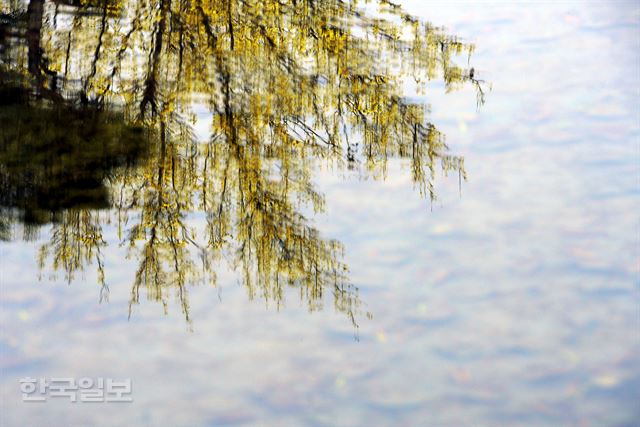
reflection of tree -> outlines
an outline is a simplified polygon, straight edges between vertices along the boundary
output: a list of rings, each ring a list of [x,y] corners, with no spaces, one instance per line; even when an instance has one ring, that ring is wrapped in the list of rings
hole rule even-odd
[[[40,248],[39,261],[42,269],[50,253],[52,258],[52,266],[54,270],[62,270],[67,274],[66,278],[70,283],[75,272],[83,270],[86,264],[96,263],[98,275],[98,281],[101,286],[101,299],[108,296],[108,288],[105,281],[104,260],[100,249],[106,245],[102,235],[102,228],[98,213],[87,209],[70,209],[62,213],[62,217],[53,229],[51,233],[50,241]]]
[[[438,168],[464,173],[462,159],[448,155],[443,136],[425,120],[424,107],[401,96],[404,79],[410,79],[423,88],[426,82],[442,74],[448,91],[468,82],[479,85],[473,74],[454,65],[452,57],[473,48],[410,16],[391,2],[380,0],[378,16],[359,10],[355,1],[325,0],[207,0],[177,1],[91,0],[57,1],[34,0],[3,15],[9,24],[0,25],[0,40],[5,41],[3,71],[30,75],[36,98],[56,105],[76,98],[77,108],[95,111],[123,110],[127,122],[146,128],[152,142],[148,161],[141,167],[109,168],[107,179],[121,224],[128,226],[123,238],[129,242],[140,261],[132,291],[132,303],[138,303],[140,290],[167,306],[169,291],[174,288],[188,320],[187,284],[213,275],[214,261],[224,254],[241,269],[249,294],[282,304],[285,286],[296,285],[311,309],[319,307],[326,289],[333,292],[336,307],[352,316],[357,304],[356,291],[347,285],[340,244],[322,239],[300,212],[305,205],[317,211],[323,208],[323,198],[313,188],[310,172],[313,158],[323,158],[353,166],[359,163],[372,172],[384,171],[388,158],[399,157],[411,160],[412,174],[422,193],[434,197],[433,179]],[[63,214],[54,231],[53,262],[71,275],[83,262],[60,261],[69,257],[60,241],[70,223],[90,212],[86,210],[79,215]],[[212,137],[206,144],[196,142],[191,126],[193,102],[209,105]],[[205,225],[197,229],[189,216],[194,212],[206,213]],[[86,228],[98,237],[99,222],[93,215]],[[88,165],[77,163],[77,170],[85,170]],[[56,118],[46,117],[46,123],[56,123]],[[19,41],[22,24],[25,43]]]
[[[169,291],[176,290],[184,313],[188,320],[187,284],[206,279],[213,282],[216,260],[223,256],[242,272],[243,282],[250,297],[261,297],[280,306],[284,301],[285,286],[296,286],[311,310],[321,306],[325,289],[333,294],[336,307],[353,317],[357,303],[356,291],[346,283],[345,267],[340,261],[342,248],[338,242],[323,239],[298,210],[298,205],[309,203],[316,209],[322,209],[322,197],[313,190],[309,173],[309,155],[304,147],[293,148],[279,155],[262,148],[228,143],[219,137],[206,144],[198,144],[188,137],[179,137],[181,129],[168,129],[161,125],[160,141],[146,167],[127,169],[116,181],[116,207],[121,210],[120,220],[129,224],[126,237],[140,262],[132,291],[132,304],[139,301],[140,289],[146,289],[149,298],[160,301],[167,307]],[[199,228],[188,219],[192,211],[206,212],[206,219]],[[198,257],[202,265],[197,265]]]

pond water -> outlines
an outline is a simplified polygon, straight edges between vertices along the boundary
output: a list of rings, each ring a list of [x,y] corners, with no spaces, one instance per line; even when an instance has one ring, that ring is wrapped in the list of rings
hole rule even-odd
[[[421,89],[409,78],[400,97],[391,79],[397,58],[389,47],[377,57],[355,56],[337,69],[369,79],[328,76],[335,62],[306,58],[320,77],[311,83],[287,67],[294,40],[274,41],[273,28],[258,31],[274,55],[252,49],[237,14],[234,38],[218,37],[241,54],[208,47],[212,40],[205,21],[217,26],[215,12],[196,1],[190,12],[171,9],[165,23],[162,6],[139,16],[159,16],[154,24],[116,19],[137,2],[81,2],[83,7],[32,1],[28,18],[42,3],[41,29],[28,19],[23,43],[19,33],[20,3],[2,0],[3,23],[1,128],[0,355],[1,426],[104,425],[194,426],[199,425],[410,425],[633,426],[640,421],[640,328],[638,288],[640,273],[640,7],[637,2],[583,2],[489,3],[401,1],[404,9],[439,28],[424,52],[451,49],[456,66],[436,63],[438,76]],[[130,378],[133,403],[73,403],[59,396],[40,403],[22,401],[20,378]],[[342,123],[334,118],[341,105],[355,113],[359,101],[372,109],[399,103],[404,109],[368,115],[402,126],[424,119],[415,105],[430,106],[419,132],[369,130],[355,118]],[[325,51],[341,50],[339,24],[324,27]],[[212,55],[218,75],[208,87],[197,75],[210,75],[197,54]],[[283,13],[285,26],[305,26],[304,19]],[[37,28],[41,50],[29,50]],[[429,150],[416,156],[414,137]],[[326,114],[313,109],[315,101],[328,105]],[[419,67],[429,67],[431,61],[415,55]],[[181,30],[183,23],[199,28],[192,34]],[[271,141],[255,149],[250,140]]]

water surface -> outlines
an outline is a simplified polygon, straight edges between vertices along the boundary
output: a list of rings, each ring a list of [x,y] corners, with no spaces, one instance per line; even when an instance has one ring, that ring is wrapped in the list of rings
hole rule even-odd
[[[189,104],[194,114],[189,124],[170,120],[167,97],[139,108],[147,91],[141,85],[135,111],[123,106],[99,113],[92,131],[67,124],[52,137],[68,141],[62,157],[42,153],[48,141],[16,131],[11,140],[25,139],[32,167],[20,162],[3,183],[3,241],[0,245],[2,425],[434,425],[634,425],[640,417],[637,406],[640,395],[638,294],[640,137],[640,8],[633,2],[443,4],[406,1],[406,10],[447,30],[437,33],[476,46],[468,65],[466,53],[454,57],[463,72],[454,92],[436,77],[422,94],[406,83],[407,104],[427,102],[431,111],[423,118],[447,140],[448,150],[438,145],[433,171],[424,163],[425,180],[416,175],[416,159],[390,138],[390,156],[371,155],[359,144],[352,162],[347,141],[334,158],[331,150],[258,150],[233,150],[211,137],[217,131],[227,138],[248,138],[257,124],[226,114],[224,98],[217,104],[176,90],[175,106]],[[28,376],[132,378],[133,404],[74,404],[59,398],[40,404],[21,402],[18,379]],[[29,122],[37,137],[37,123],[52,123],[50,107],[17,111],[1,106],[6,123]],[[107,80],[96,78],[65,85],[70,98],[83,89],[95,103]],[[248,80],[269,58],[258,55],[252,68],[231,55],[219,59]],[[212,176],[211,203],[230,213],[211,222],[211,208],[198,203],[205,176]],[[268,188],[270,209],[242,202],[243,195],[259,191],[253,182]],[[486,80],[486,103],[478,108],[476,84],[467,77],[472,65],[477,79]],[[191,152],[205,155],[209,146],[214,173],[201,175],[202,157],[189,164]],[[55,111],[64,123],[89,122],[74,109]],[[68,69],[90,77],[92,62],[78,58]],[[172,147],[180,155],[161,157],[161,152],[183,132],[190,137]],[[43,72],[39,92],[44,99],[57,89]],[[219,195],[226,178],[236,191],[225,205]],[[78,141],[97,139],[101,151],[77,150]],[[165,246],[150,247],[154,219]],[[258,230],[264,245],[240,243],[253,230]],[[285,84],[288,69],[275,67],[273,84]],[[315,86],[322,97],[337,93],[328,81]],[[63,239],[76,239],[56,261],[56,248]],[[104,15],[87,8],[88,29]],[[291,236],[291,255],[273,236]],[[286,104],[278,104],[269,117],[287,117]],[[194,247],[180,227],[197,230]],[[55,44],[52,35],[46,47],[65,53],[64,43]],[[59,15],[60,40],[71,24]],[[198,247],[220,248],[209,257],[201,256]],[[397,89],[382,86],[381,98],[388,99]],[[123,184],[148,180],[137,192]],[[145,260],[160,267],[140,273]],[[86,58],[94,56],[96,45],[88,43]],[[157,169],[183,171],[174,178]],[[233,221],[247,213],[256,222]],[[269,228],[268,213],[281,217]],[[310,103],[288,104],[303,111]],[[119,44],[104,44],[117,55]],[[141,64],[142,83],[150,74]],[[353,65],[369,71],[371,62]],[[170,133],[152,130],[174,125]],[[170,60],[162,71],[176,71]],[[147,144],[119,144],[130,139]],[[96,69],[96,76],[113,68]]]

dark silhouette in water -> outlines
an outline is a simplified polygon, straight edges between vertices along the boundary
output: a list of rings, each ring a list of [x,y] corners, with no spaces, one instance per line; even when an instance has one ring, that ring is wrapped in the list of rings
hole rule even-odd
[[[139,126],[127,125],[122,114],[102,112],[92,108],[72,106],[67,103],[46,105],[29,101],[30,94],[21,87],[0,87],[1,106],[0,111],[0,126],[3,130],[0,136],[0,205],[7,214],[13,208],[19,213],[21,221],[28,224],[44,224],[59,220],[61,212],[67,209],[101,209],[111,206],[110,190],[105,184],[106,179],[113,169],[127,165],[132,166],[145,154],[145,130]]]

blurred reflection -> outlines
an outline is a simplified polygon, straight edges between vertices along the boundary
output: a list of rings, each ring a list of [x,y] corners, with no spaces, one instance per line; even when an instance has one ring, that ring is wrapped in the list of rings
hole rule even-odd
[[[2,130],[2,141],[0,181],[3,190],[0,199],[3,214],[9,216],[17,210],[21,221],[29,225],[36,225],[58,220],[62,211],[69,208],[103,208],[109,206],[108,188],[103,183],[113,168],[127,164],[134,164],[144,152],[144,128],[127,124],[122,114],[98,111],[94,108],[75,108],[67,103],[61,103],[33,105],[27,99],[29,95],[23,87],[0,87],[3,106],[0,110],[0,126]]]
[[[322,238],[301,213],[303,209],[323,210],[323,197],[314,190],[311,173],[314,158],[340,166],[364,168],[375,175],[383,175],[388,157],[410,159],[413,179],[422,193],[434,199],[433,179],[438,168],[464,175],[463,159],[448,154],[442,135],[425,118],[425,108],[402,97],[405,78],[424,88],[426,81],[442,76],[448,91],[467,83],[476,85],[479,102],[483,102],[483,88],[472,72],[453,64],[452,57],[463,53],[470,55],[474,48],[408,15],[392,3],[380,0],[378,12],[366,12],[354,3],[335,0],[195,0],[191,1],[33,0],[3,2],[0,24],[2,94],[0,144],[0,171],[3,239],[12,238],[14,220],[28,224],[27,239],[34,234],[33,225],[54,222],[50,240],[41,250],[41,265],[63,270],[69,280],[88,263],[96,262],[103,290],[107,291],[101,253],[103,224],[113,220],[118,224],[119,236],[139,261],[131,292],[131,305],[138,304],[141,291],[167,308],[169,295],[174,292],[189,322],[188,284],[203,281],[215,284],[215,269],[222,256],[240,269],[250,297],[259,296],[280,306],[287,286],[295,286],[311,310],[321,307],[325,292],[332,293],[335,307],[355,321],[358,304],[357,290],[349,284],[339,242]],[[204,142],[196,139],[194,105],[206,105],[210,114],[210,138]],[[96,209],[108,206],[116,208],[108,213]],[[197,213],[205,213],[203,222],[195,219]]]

